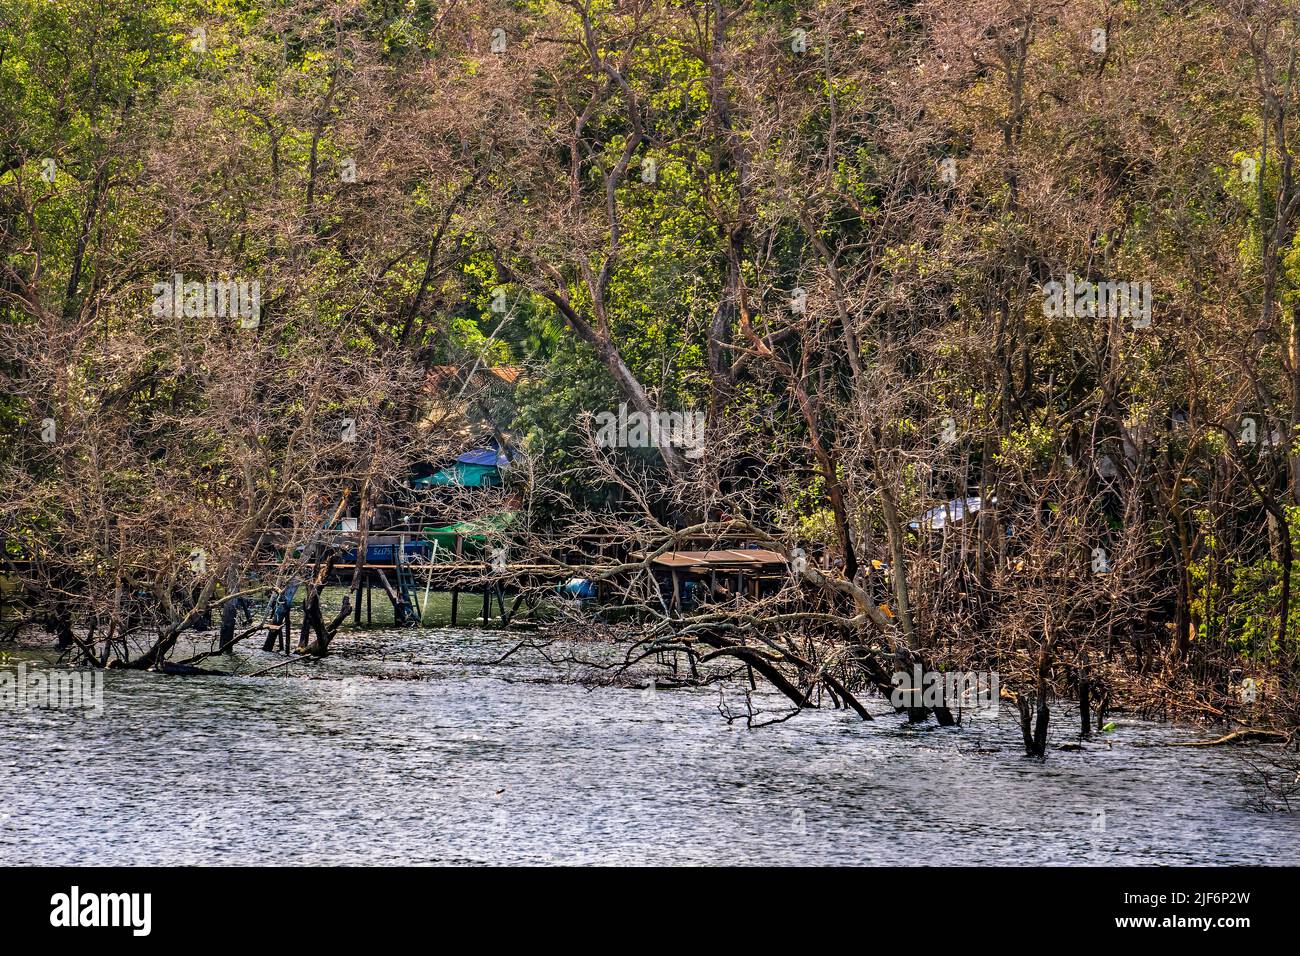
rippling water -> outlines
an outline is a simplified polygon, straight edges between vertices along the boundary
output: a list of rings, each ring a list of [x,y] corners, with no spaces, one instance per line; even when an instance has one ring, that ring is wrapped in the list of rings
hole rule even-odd
[[[729,725],[718,715],[719,688],[661,691],[578,686],[560,669],[527,655],[490,664],[516,638],[445,630],[340,635],[336,657],[263,676],[177,677],[114,671],[107,674],[105,714],[96,718],[51,711],[0,711],[0,864],[381,864],[386,863],[701,864],[1179,864],[1300,862],[1300,816],[1253,812],[1237,756],[1224,749],[1133,746],[1200,736],[1196,731],[1133,723],[1112,732],[1113,749],[1053,753],[1046,763],[1025,760],[1011,713],[951,729],[906,727],[880,700],[870,702],[880,719],[867,723],[843,712],[813,711],[756,732]],[[275,656],[252,651],[224,659],[221,666],[249,671],[276,661]],[[1069,739],[1076,721],[1055,714],[1057,741]],[[739,689],[729,688],[726,699],[739,707]]]

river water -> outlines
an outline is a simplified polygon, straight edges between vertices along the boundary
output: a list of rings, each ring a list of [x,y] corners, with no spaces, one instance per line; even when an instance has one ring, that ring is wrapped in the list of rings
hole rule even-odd
[[[575,667],[552,665],[527,652],[493,663],[518,637],[447,629],[415,632],[342,633],[330,659],[260,676],[181,677],[107,671],[104,710],[98,717],[63,711],[0,710],[0,864],[882,864],[1295,864],[1300,862],[1300,816],[1254,811],[1239,749],[1141,746],[1208,736],[1196,729],[1126,722],[1108,735],[1111,747],[1052,754],[1045,763],[1025,759],[1011,708],[959,728],[908,727],[879,699],[866,702],[879,719],[865,723],[850,713],[818,709],[757,731],[724,721],[718,706],[743,707],[740,687],[650,691],[576,683]],[[276,656],[251,650],[213,662],[246,673],[276,662]],[[1078,721],[1058,712],[1053,739],[1068,741]],[[42,656],[23,650],[10,657],[36,667]]]

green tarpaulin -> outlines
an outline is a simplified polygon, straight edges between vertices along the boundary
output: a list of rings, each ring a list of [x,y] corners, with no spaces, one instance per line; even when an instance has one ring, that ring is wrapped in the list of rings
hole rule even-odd
[[[423,532],[427,540],[437,542],[440,551],[454,552],[456,536],[460,535],[463,541],[462,554],[478,552],[490,538],[504,545],[505,531],[516,518],[516,512],[505,512],[484,519],[461,522],[437,528],[424,528]]]
[[[412,481],[413,487],[431,487],[454,486],[471,488],[500,485],[501,481],[498,469],[494,466],[485,466],[458,462],[453,465],[443,469],[432,475]]]

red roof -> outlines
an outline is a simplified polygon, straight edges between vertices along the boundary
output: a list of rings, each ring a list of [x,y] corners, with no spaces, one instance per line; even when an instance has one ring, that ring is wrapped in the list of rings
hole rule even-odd
[[[430,369],[426,378],[426,388],[432,390],[442,387],[451,381],[462,381],[473,366],[461,366],[448,364],[434,367]],[[514,385],[524,369],[517,366],[501,366],[495,367],[479,366],[475,372],[475,377],[490,375],[507,384]]]

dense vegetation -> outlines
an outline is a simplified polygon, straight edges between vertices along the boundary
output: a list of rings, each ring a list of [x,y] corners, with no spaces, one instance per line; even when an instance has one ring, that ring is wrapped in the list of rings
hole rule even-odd
[[[104,662],[150,621],[145,663],[158,662],[194,608],[234,595],[263,528],[317,529],[350,495],[377,502],[451,441],[427,422],[426,374],[437,366],[523,365],[508,430],[526,454],[524,497],[534,549],[569,527],[609,526],[654,548],[684,528],[747,527],[785,553],[806,549],[802,605],[712,608],[685,622],[664,611],[639,636],[681,648],[696,640],[843,700],[858,686],[883,685],[900,656],[997,671],[1023,701],[1076,694],[1173,715],[1296,724],[1300,524],[1300,188],[1295,167],[1298,25],[1293,2],[1056,0],[790,0],[318,0],[0,0],[0,489],[6,556],[31,612],[72,632],[86,659]],[[600,449],[590,417],[622,405],[646,413],[695,410],[705,415],[704,451]],[[155,284],[181,281],[258,281],[258,321],[198,308],[161,313]],[[908,524],[931,507],[978,496],[979,513],[937,529]],[[1050,299],[1052,284],[1121,283],[1132,298]]]

